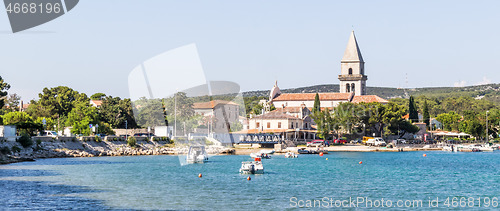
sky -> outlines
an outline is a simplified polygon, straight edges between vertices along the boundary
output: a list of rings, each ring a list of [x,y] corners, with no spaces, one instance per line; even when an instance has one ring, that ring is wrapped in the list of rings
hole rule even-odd
[[[0,56],[2,64],[0,76],[12,86],[8,94],[17,93],[26,101],[37,98],[44,87],[67,86],[90,95],[97,92],[102,92],[113,96],[128,97],[128,75],[139,64],[159,54],[192,43],[196,45],[206,80],[226,80],[239,84],[242,91],[271,89],[276,79],[281,89],[322,84],[339,84],[340,64],[350,33],[354,30],[364,60],[368,86],[389,87],[422,87],[465,86],[489,83],[499,83],[500,73],[497,63],[500,53],[499,1],[402,1],[398,0],[300,1],[283,0],[265,1],[227,1],[107,0],[81,0],[77,6],[66,14],[50,22],[22,32],[12,33],[6,11],[0,11]],[[165,78],[165,83],[175,79]]]

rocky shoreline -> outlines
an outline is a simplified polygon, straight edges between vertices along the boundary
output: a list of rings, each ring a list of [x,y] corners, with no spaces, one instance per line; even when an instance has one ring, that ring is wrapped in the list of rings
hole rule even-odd
[[[85,141],[75,140],[65,141],[54,140],[50,141],[44,141],[39,143],[35,143],[29,147],[23,148],[19,143],[11,141],[2,141],[0,144],[0,149],[4,149],[0,153],[0,164],[6,164],[18,162],[31,161],[42,158],[86,157],[107,156],[127,156],[150,155],[171,155],[186,154],[188,150],[188,146],[183,144],[178,145],[170,144],[165,141],[152,141],[148,140],[142,141],[138,141],[134,147],[129,147],[125,141]],[[206,146],[207,154],[234,154],[234,149],[220,146],[210,145]],[[7,149],[11,152],[6,153]]]

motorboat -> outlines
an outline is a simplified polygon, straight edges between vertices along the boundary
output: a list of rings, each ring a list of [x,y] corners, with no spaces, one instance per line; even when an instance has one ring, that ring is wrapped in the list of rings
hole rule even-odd
[[[311,149],[309,150],[305,148],[300,148],[299,150],[298,148],[298,153],[301,154],[318,154],[322,153],[324,154],[328,154],[328,151],[327,150],[315,149]]]
[[[264,168],[261,160],[257,158],[256,161],[248,161],[242,162],[241,168],[240,168],[239,172],[243,174],[263,174],[264,172]]]
[[[298,155],[292,152],[288,152],[285,154],[285,158],[297,158],[298,156]]]
[[[270,155],[263,153],[252,153],[251,152],[250,157],[255,158],[270,159],[271,157]]]
[[[458,147],[457,147],[453,145],[448,145],[450,146],[444,146],[442,149],[442,151],[456,152],[458,151]]]
[[[262,154],[266,154],[270,155],[275,153],[275,150],[271,149],[267,149],[269,150],[261,150],[260,153]]]
[[[205,146],[191,146],[188,151],[188,153],[186,159],[187,163],[203,163],[208,160],[208,156],[205,149]]]

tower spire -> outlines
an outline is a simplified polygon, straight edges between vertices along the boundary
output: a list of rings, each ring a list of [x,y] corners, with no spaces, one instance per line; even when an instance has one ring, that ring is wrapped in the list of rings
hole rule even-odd
[[[354,31],[352,31],[346,48],[342,61],[355,61],[364,62],[355,36]]]
[[[341,61],[341,75],[339,75],[340,85],[340,93],[352,93],[358,96],[366,94],[366,83],[367,77],[364,70],[364,61],[361,54],[356,38],[353,31],[352,31],[343,57]]]

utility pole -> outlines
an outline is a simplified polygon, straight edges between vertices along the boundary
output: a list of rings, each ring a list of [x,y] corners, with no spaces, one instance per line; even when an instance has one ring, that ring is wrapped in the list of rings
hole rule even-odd
[[[174,137],[176,137],[176,122],[177,124],[176,117],[176,108],[177,106],[176,101],[177,91],[174,95]]]
[[[486,143],[488,143],[489,136],[488,133],[489,132],[488,127],[488,115],[489,111],[490,110],[486,111]]]

